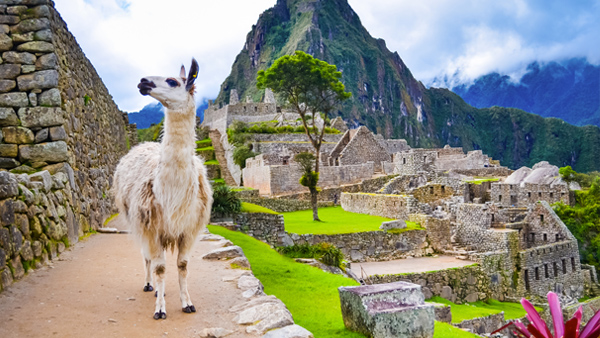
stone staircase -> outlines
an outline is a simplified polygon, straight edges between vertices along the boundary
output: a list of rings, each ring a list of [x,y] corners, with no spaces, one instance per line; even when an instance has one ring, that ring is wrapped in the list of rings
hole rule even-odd
[[[209,133],[209,137],[215,150],[215,156],[219,164],[221,170],[221,176],[224,180],[227,185],[232,186],[237,186],[237,184],[230,172],[227,165],[227,160],[225,156],[225,151],[221,143],[221,133],[217,130],[211,130]]]
[[[468,256],[476,253],[477,251],[473,250],[468,246],[467,246],[455,241],[454,237],[451,237],[451,244],[452,248],[447,250],[442,251],[444,254],[454,256],[458,259],[464,260],[468,259]]]

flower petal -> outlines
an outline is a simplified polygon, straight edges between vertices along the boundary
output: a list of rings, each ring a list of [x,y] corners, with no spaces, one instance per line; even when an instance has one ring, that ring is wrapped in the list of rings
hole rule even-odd
[[[565,326],[561,306],[560,302],[557,295],[552,292],[548,292],[547,297],[550,310],[552,317],[554,329],[554,333],[556,337],[563,337],[565,332]]]

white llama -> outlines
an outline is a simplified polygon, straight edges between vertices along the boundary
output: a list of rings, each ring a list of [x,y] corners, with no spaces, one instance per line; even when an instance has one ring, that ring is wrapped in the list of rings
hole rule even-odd
[[[187,79],[183,65],[179,77],[143,77],[138,87],[141,95],[149,95],[161,102],[165,108],[164,133],[161,143],[148,142],[138,145],[120,160],[115,172],[113,188],[116,204],[120,213],[126,217],[133,236],[141,246],[145,264],[146,277],[144,291],[148,292],[153,291],[152,282],[152,270],[155,274],[156,300],[154,319],[166,319],[166,314],[164,294],[165,254],[166,249],[178,249],[177,263],[179,274],[180,296],[183,312],[190,313],[196,311],[187,289],[187,266],[191,248],[198,234],[208,224],[212,202],[212,191],[206,176],[206,169],[202,161],[194,155],[195,143],[195,115],[194,84],[198,71],[198,64],[194,58]]]

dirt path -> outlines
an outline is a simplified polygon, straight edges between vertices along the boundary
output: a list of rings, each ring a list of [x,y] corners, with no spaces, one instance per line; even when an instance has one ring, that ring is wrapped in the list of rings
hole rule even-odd
[[[388,274],[393,274],[417,272],[423,272],[458,267],[474,264],[475,262],[467,260],[460,260],[452,256],[441,256],[437,257],[425,257],[406,259],[402,259],[379,262],[353,263],[351,265],[351,269],[357,276],[361,276],[361,266],[367,275],[373,275],[377,274],[381,275]]]
[[[152,318],[155,298],[153,293],[144,293],[142,289],[144,284],[144,271],[140,251],[126,234],[97,234],[82,242],[78,243],[70,250],[65,252],[49,266],[32,272],[0,294],[0,311],[2,318],[0,337],[198,337],[204,328],[219,327],[236,331],[227,338],[250,337],[243,328],[232,322],[234,315],[228,311],[232,306],[245,301],[235,283],[222,281],[242,274],[242,270],[229,269],[227,262],[201,260],[203,254],[219,247],[218,242],[199,241],[193,250],[188,281],[190,295],[197,309],[196,314],[186,314],[181,311],[175,256],[168,252],[166,285],[167,319],[157,321]]]

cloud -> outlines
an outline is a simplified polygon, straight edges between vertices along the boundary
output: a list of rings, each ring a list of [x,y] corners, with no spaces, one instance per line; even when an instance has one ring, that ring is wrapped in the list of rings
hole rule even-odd
[[[591,62],[600,63],[600,46],[597,42],[600,28],[600,0],[561,1],[557,0],[432,0],[424,1],[402,0],[349,0],[350,4],[359,15],[364,26],[376,37],[385,39],[390,50],[398,52],[418,80],[428,83],[435,77],[459,73],[463,81],[494,71],[510,74],[518,74],[532,61],[548,61],[574,57],[587,57]],[[200,75],[197,84],[198,97],[215,98],[244,42],[247,34],[262,12],[274,5],[276,0],[228,0],[212,1],[178,0],[55,0],[56,7],[88,57],[94,65],[121,109],[134,112],[155,100],[139,95],[136,87],[140,78],[149,75],[176,75],[181,64],[189,65],[191,57],[196,57],[200,65]]]

